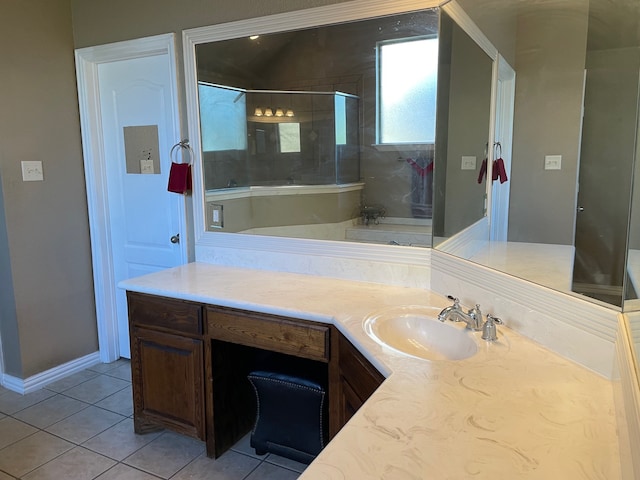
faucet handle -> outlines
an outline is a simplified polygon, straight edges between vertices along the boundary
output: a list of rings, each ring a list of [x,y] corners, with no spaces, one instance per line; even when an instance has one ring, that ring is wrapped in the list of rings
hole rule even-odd
[[[503,324],[502,319],[495,317],[491,314],[487,314],[487,319],[483,326],[482,331],[482,339],[489,341],[497,341],[497,331],[496,324]]]
[[[447,298],[453,301],[454,303],[454,305],[459,306],[459,300],[458,298],[451,295],[447,295]]]

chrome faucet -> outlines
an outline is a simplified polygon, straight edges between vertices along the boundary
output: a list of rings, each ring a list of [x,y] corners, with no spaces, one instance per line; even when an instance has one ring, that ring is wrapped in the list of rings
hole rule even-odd
[[[497,338],[497,333],[496,324],[503,324],[502,320],[496,317],[491,314],[487,314],[487,320],[483,326],[482,339],[489,341],[496,341],[498,337]]]
[[[465,312],[460,305],[459,299],[448,295],[448,298],[454,301],[453,305],[446,307],[439,313],[438,318],[441,322],[448,320],[459,322],[464,321],[466,324],[466,328],[476,331],[482,330],[482,314],[480,310],[480,305],[476,303],[475,307]]]

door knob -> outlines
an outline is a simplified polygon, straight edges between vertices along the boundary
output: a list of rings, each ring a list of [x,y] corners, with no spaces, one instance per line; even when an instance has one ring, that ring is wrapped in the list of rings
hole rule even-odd
[[[170,238],[170,242],[174,244],[176,244],[180,243],[180,234],[176,234]]]
[[[577,212],[580,213],[584,211],[584,207],[578,206],[577,208]]]

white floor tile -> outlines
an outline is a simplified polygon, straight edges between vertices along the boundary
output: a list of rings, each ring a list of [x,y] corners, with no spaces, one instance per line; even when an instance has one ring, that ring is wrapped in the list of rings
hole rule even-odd
[[[94,406],[91,406],[69,417],[46,428],[45,430],[76,444],[80,444],[97,435],[123,420],[125,417],[120,415]]]

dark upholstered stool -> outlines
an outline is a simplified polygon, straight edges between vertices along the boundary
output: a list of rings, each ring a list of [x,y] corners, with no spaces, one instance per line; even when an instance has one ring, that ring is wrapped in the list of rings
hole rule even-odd
[[[326,413],[325,390],[319,383],[291,375],[264,371],[254,371],[247,376],[254,388],[257,399],[257,419],[251,435],[250,445],[261,455],[269,452],[307,464],[311,462],[324,446],[326,439]]]

